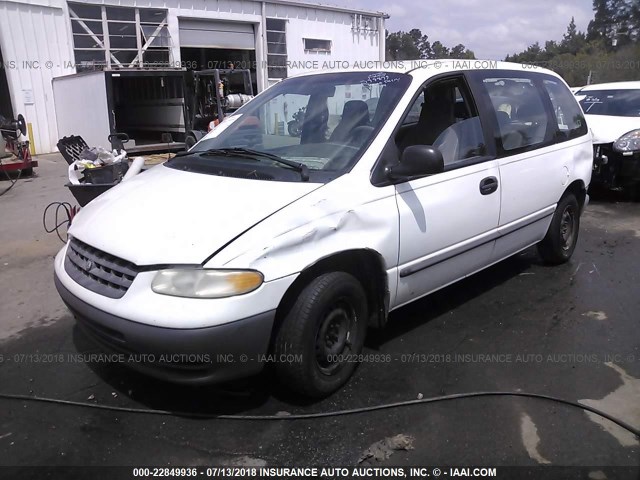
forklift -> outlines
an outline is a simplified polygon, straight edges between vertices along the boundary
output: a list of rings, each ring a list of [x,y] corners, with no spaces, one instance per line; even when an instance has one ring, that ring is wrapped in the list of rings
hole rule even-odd
[[[186,73],[186,112],[189,126],[185,135],[185,149],[189,149],[228,115],[247,103],[254,96],[250,70],[244,69],[210,69],[199,71],[190,71]]]

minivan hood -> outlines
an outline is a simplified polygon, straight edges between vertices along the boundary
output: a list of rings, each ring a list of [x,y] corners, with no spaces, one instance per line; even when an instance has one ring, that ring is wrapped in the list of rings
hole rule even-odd
[[[94,200],[81,210],[74,219],[68,234],[96,248],[139,265],[176,264],[200,264],[224,245],[268,216],[323,185],[304,182],[281,182],[234,178],[182,171],[159,165],[116,186]]]
[[[614,142],[623,135],[635,129],[640,129],[640,118],[636,117],[625,117],[602,115],[589,115],[585,115],[588,127],[592,130],[594,144],[605,144]]]

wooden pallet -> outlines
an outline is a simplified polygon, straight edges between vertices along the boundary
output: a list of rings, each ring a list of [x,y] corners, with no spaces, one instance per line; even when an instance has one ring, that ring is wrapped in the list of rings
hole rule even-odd
[[[162,163],[171,158],[176,154],[173,153],[158,153],[160,154],[142,155],[145,161],[145,166],[151,166],[156,165]],[[131,159],[135,158],[135,155],[129,155],[130,160]]]

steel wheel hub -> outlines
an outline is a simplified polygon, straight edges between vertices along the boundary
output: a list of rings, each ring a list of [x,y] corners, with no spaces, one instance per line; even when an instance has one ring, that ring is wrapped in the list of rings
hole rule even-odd
[[[320,368],[323,373],[331,373],[340,367],[344,359],[339,357],[346,354],[350,351],[351,343],[351,331],[355,323],[355,314],[354,309],[347,303],[342,301],[337,303],[328,310],[322,321],[316,337],[316,359]]]
[[[563,243],[562,247],[565,251],[570,249],[573,243],[574,234],[575,230],[575,219],[573,209],[567,207],[564,211],[561,218],[560,227],[560,233]]]

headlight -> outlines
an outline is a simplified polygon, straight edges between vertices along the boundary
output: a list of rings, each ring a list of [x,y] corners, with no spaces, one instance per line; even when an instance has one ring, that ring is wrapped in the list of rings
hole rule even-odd
[[[152,290],[156,293],[173,296],[195,298],[221,298],[245,294],[257,289],[264,281],[263,275],[259,272],[251,270],[233,270],[191,269],[171,269],[158,271],[152,282]]]
[[[639,129],[628,132],[615,141],[613,145],[614,150],[621,152],[629,152],[640,151],[640,129]]]

